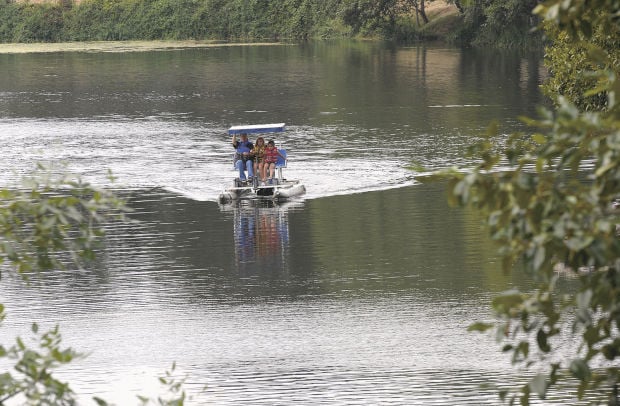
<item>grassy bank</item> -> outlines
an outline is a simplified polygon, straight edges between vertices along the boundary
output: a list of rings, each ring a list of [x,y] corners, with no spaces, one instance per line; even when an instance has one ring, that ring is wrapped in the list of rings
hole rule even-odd
[[[426,12],[429,22],[424,24],[420,17],[413,13],[402,15],[397,19],[394,29],[390,36],[393,39],[400,42],[423,41],[428,40],[435,41],[454,42],[448,39],[450,35],[457,30],[462,21],[460,14],[454,5],[439,1],[437,2],[429,3]]]
[[[48,53],[53,52],[138,52],[198,48],[210,48],[231,47],[252,45],[253,46],[283,46],[283,43],[273,43],[259,42],[245,43],[241,42],[229,43],[223,43],[218,41],[174,40],[153,40],[149,41],[93,41],[42,43],[8,43],[0,44],[0,54]]]

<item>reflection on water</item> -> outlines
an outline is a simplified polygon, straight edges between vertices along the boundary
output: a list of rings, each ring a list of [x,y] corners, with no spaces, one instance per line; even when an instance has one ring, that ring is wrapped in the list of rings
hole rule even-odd
[[[231,205],[222,206],[222,211],[233,211],[234,218],[235,265],[241,274],[250,274],[262,271],[270,271],[276,269],[286,272],[288,271],[287,258],[289,254],[289,235],[288,212],[292,205],[298,209],[303,207],[303,203],[287,203],[279,204],[266,200],[251,200],[237,202]]]

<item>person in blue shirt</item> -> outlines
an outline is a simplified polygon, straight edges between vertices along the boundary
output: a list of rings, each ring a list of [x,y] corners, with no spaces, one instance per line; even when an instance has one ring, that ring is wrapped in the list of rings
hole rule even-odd
[[[245,169],[248,173],[248,178],[251,182],[253,178],[253,158],[252,151],[254,147],[252,143],[248,139],[247,134],[243,133],[239,135],[241,140],[237,140],[236,135],[233,135],[232,142],[233,147],[236,149],[235,160],[235,167],[239,172],[239,178],[242,182],[246,180]]]

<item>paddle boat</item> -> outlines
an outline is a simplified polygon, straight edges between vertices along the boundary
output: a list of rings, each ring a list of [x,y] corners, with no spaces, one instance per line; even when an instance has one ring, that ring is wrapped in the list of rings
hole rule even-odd
[[[291,180],[283,178],[283,168],[287,168],[287,153],[285,149],[278,149],[282,156],[279,156],[275,166],[276,170],[276,176],[269,182],[261,183],[257,176],[251,181],[243,181],[237,177],[234,179],[232,187],[226,189],[219,195],[219,199],[220,204],[232,203],[244,199],[264,199],[276,201],[281,201],[302,195],[306,192],[305,186],[298,180]],[[276,124],[254,125],[236,126],[230,127],[228,131],[229,135],[247,134],[249,136],[252,134],[275,133],[279,133],[284,131],[285,127],[284,123]]]

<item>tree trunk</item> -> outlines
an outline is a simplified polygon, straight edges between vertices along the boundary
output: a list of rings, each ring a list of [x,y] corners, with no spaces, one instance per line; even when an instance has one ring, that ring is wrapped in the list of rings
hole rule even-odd
[[[416,26],[419,27],[420,25],[419,19],[418,4],[418,0],[412,0],[410,1],[411,5],[415,11],[416,21]]]
[[[454,0],[454,3],[456,7],[460,14],[464,14],[464,10],[460,2],[460,0]]]
[[[429,21],[429,20],[425,12],[425,0],[420,0],[419,3],[419,13],[423,20],[426,25]]]

